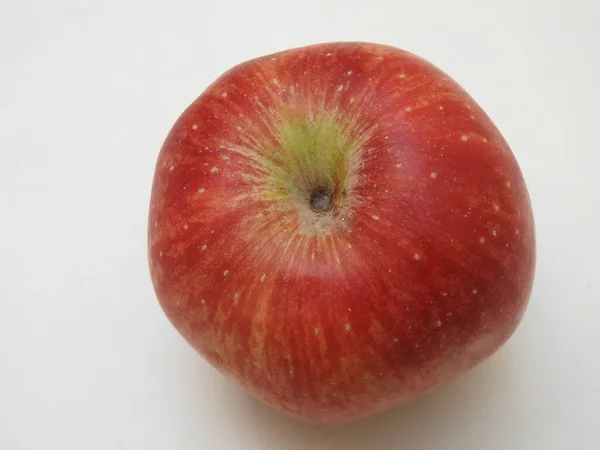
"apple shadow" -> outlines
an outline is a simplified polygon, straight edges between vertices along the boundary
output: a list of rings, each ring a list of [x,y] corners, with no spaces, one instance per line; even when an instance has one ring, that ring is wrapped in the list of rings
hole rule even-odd
[[[219,383],[219,397],[229,405],[225,413],[230,417],[222,417],[223,421],[235,427],[236,439],[249,444],[247,448],[255,448],[297,450],[373,450],[435,448],[452,448],[451,443],[460,444],[468,435],[470,444],[485,446],[485,434],[481,432],[491,420],[497,420],[494,411],[516,410],[514,396],[509,394],[517,381],[517,367],[519,358],[523,357],[509,342],[489,359],[452,382],[413,401],[362,421],[344,425],[328,426],[305,423],[284,415],[253,399],[240,388],[223,379]]]

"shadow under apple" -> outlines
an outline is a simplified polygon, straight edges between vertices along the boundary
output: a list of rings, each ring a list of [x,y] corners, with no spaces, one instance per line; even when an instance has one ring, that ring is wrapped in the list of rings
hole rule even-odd
[[[281,414],[253,399],[240,388],[233,385],[215,372],[219,380],[212,380],[218,388],[218,401],[222,402],[220,423],[226,428],[231,428],[237,442],[244,443],[240,448],[250,448],[296,450],[372,450],[437,448],[441,449],[459,447],[467,441],[473,448],[485,448],[487,431],[493,422],[495,428],[501,420],[517,421],[518,411],[511,417],[504,417],[506,410],[512,411],[510,403],[514,400],[515,391],[511,394],[517,375],[518,356],[514,355],[515,349],[508,343],[489,359],[455,380],[413,401],[367,419],[346,425],[328,426],[309,424]]]

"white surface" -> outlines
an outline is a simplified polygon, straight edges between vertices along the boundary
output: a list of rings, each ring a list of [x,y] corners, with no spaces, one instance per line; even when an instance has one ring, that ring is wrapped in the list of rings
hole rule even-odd
[[[469,1],[271,1],[152,2],[5,0],[0,5],[0,448],[4,450],[260,449],[325,450],[443,449],[536,450],[599,448],[600,400],[600,236],[600,48],[598,1]],[[299,424],[256,403],[199,359],[168,323],[154,298],[146,263],[146,216],[154,163],[163,140],[176,117],[219,74],[242,60],[300,45],[333,40],[367,40],[399,46],[428,58],[460,82],[490,114],[517,155],[528,183],[536,215],[538,239],[538,270],[530,307],[517,333],[496,356],[450,385],[418,401],[357,425],[331,429]]]

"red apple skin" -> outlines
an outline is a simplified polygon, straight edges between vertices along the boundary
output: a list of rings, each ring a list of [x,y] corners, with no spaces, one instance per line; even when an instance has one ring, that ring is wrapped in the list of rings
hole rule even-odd
[[[242,63],[221,76],[179,117],[163,145],[156,166],[149,219],[149,262],[154,288],[161,305],[173,325],[204,358],[259,399],[285,413],[311,422],[344,423],[375,414],[448,382],[490,356],[510,337],[524,314],[533,284],[535,260],[534,222],[526,185],[513,153],[488,116],[458,84],[433,65],[414,55],[392,47],[365,43],[327,43],[291,50]],[[280,155],[284,144],[298,152],[306,141],[325,154],[339,129],[353,151],[342,175],[333,174],[335,206],[319,214],[302,204],[302,196],[315,185],[301,185],[302,171]],[[281,137],[286,123],[309,138]],[[341,127],[322,125],[327,137],[317,137],[317,124],[330,119]],[[286,192],[280,181],[292,183]]]

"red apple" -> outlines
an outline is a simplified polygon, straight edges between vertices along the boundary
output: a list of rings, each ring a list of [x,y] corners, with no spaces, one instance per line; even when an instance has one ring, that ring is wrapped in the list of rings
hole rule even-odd
[[[219,77],[177,120],[159,154],[153,186],[149,226],[149,261],[154,288],[166,315],[188,342],[216,368],[246,388],[254,396],[281,411],[306,420],[329,423],[356,420],[411,399],[458,376],[495,352],[515,330],[524,312],[532,288],[535,260],[534,226],[528,192],[514,154],[488,116],[460,86],[432,64],[412,54],[388,46],[360,43],[334,43],[295,49],[245,62]]]

